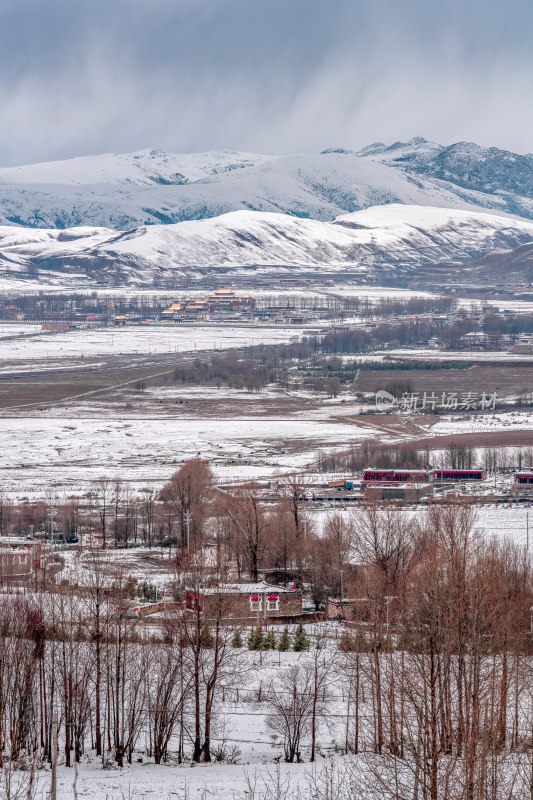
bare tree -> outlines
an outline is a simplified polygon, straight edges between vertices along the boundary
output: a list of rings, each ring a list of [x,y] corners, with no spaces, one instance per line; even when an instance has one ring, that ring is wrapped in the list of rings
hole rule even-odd
[[[188,461],[176,472],[172,476],[162,489],[160,495],[161,500],[171,508],[177,516],[180,526],[182,549],[186,548],[187,516],[190,513],[189,531],[193,538],[198,540],[200,546],[205,512],[205,505],[212,491],[214,478],[211,468],[206,461],[199,459],[193,459]]]
[[[90,675],[94,681],[94,691],[95,749],[98,756],[102,756],[102,677],[103,659],[105,652],[103,643],[112,614],[111,604],[109,599],[112,580],[109,560],[95,550],[90,550],[84,554],[86,573],[86,585],[87,593],[84,599],[84,604],[88,611],[89,634],[94,646],[94,672]]]
[[[281,674],[272,684],[268,692],[268,699],[272,710],[268,718],[271,729],[282,735],[284,747],[285,761],[292,764],[296,760],[299,764],[302,760],[301,749],[303,742],[310,732],[313,715],[316,711],[315,674],[313,665],[305,663],[293,665],[285,669]]]
[[[108,479],[102,478],[94,486],[96,497],[96,504],[98,511],[98,515],[100,522],[100,528],[102,539],[102,549],[106,548],[107,541],[108,523],[110,499],[111,490]]]
[[[182,715],[190,685],[190,675],[183,682],[183,646],[179,636],[176,640],[143,649],[144,662],[143,669],[147,683],[147,708],[155,763],[159,764],[167,759],[168,746]]]
[[[268,526],[268,517],[259,496],[257,487],[253,484],[239,489],[227,496],[226,513],[231,521],[233,530],[239,545],[243,547],[248,561],[250,578],[257,583],[260,563],[264,552],[266,531]]]

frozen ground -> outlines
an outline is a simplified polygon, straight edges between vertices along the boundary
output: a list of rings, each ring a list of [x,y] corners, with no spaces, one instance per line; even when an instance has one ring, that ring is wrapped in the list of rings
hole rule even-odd
[[[77,797],[84,800],[235,800],[247,800],[245,793],[246,776],[260,776],[260,780],[269,780],[268,769],[272,775],[275,770],[271,753],[268,762],[243,765],[213,764],[192,766],[187,764],[181,766],[168,764],[157,767],[152,763],[126,765],[122,770],[113,766],[104,770],[100,763],[83,764],[78,770]],[[59,766],[57,800],[71,800],[74,796],[73,792],[74,770]],[[294,789],[298,783],[305,785],[307,773],[311,770],[311,764],[285,764],[281,761],[280,770],[285,779],[289,775]],[[49,773],[42,772],[39,779],[44,792],[49,786]]]
[[[83,357],[143,353],[167,353],[231,348],[264,343],[273,344],[287,342],[313,330],[305,327],[259,326],[246,325],[230,327],[222,326],[143,326],[112,328],[85,329],[61,333],[47,333],[29,338],[2,343],[0,338],[0,360],[18,360]]]
[[[431,429],[431,435],[463,434],[465,433],[507,431],[531,429],[533,425],[533,413],[529,410],[521,410],[504,413],[481,413],[473,415],[451,415],[435,423]]]
[[[0,323],[0,338],[10,337],[36,333],[41,330],[41,324],[21,323],[20,324],[14,323]]]
[[[341,422],[262,418],[246,419],[148,419],[144,418],[104,419],[13,418],[0,420],[0,479],[4,491],[16,497],[44,494],[48,491],[77,493],[90,490],[92,482],[102,477],[120,478],[136,488],[151,486],[160,487],[180,465],[183,460],[199,456],[209,459],[219,479],[256,479],[303,466],[313,459],[318,449],[337,449],[376,434],[372,428],[362,429]]]
[[[92,800],[223,800],[247,800],[245,776],[258,776],[259,781],[270,780],[276,769],[275,759],[279,759],[281,775],[290,778],[292,791],[299,785],[307,790],[307,778],[311,772],[307,736],[302,751],[305,764],[284,764],[280,736],[274,736],[268,720],[270,703],[258,699],[258,687],[263,686],[263,692],[284,668],[309,660],[312,654],[267,652],[262,654],[241,651],[242,662],[241,673],[233,678],[222,699],[218,691],[216,697],[216,715],[212,741],[214,749],[225,740],[226,750],[236,749],[236,764],[213,763],[193,766],[189,763],[178,766],[173,755],[168,763],[156,767],[142,752],[147,744],[147,732],[145,724],[138,741],[133,763],[121,769],[112,764],[104,770],[100,761],[93,756],[79,767],[76,783],[77,797]],[[318,751],[317,768],[321,766],[325,757],[341,750],[344,745],[347,701],[342,685],[333,671],[328,682],[329,699],[325,715],[319,714]],[[74,770],[60,765],[58,769],[58,800],[70,800],[73,796]],[[338,653],[334,631],[330,630],[329,648],[332,657]],[[371,714],[371,701],[369,692],[361,708],[361,715]],[[49,788],[50,771],[40,773],[40,787]],[[177,743],[174,736],[169,748],[170,753],[176,753]],[[311,797],[311,793],[304,793],[304,797]],[[137,761],[140,756],[144,763]]]
[[[384,351],[377,351],[371,356],[376,357],[390,356],[392,358],[405,358],[419,360],[431,360],[476,361],[504,362],[508,361],[533,361],[533,355],[515,353],[507,351],[477,351],[461,350],[457,351],[447,350],[444,351],[435,349],[425,348],[403,348]]]

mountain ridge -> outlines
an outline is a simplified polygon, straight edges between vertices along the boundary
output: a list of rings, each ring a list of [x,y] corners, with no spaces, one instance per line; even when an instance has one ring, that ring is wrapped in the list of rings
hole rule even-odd
[[[464,142],[445,146],[417,137],[406,142],[374,143],[357,152],[341,147],[328,149],[318,154],[268,155],[222,151],[180,155],[153,148],[129,154],[90,156],[55,162],[0,169],[0,224],[36,228],[67,228],[86,225],[124,229],[153,224],[172,224],[183,221],[212,218],[238,209],[271,212],[328,222],[342,215],[378,205],[399,203],[485,211],[533,219],[533,157]]]
[[[386,274],[401,275],[432,261],[477,259],[497,250],[509,250],[533,241],[533,221],[471,211],[396,204],[371,208],[341,216],[328,222],[299,218],[272,212],[236,211],[214,218],[182,222],[170,225],[142,226],[126,231],[90,226],[73,228],[68,230],[0,227],[0,269],[3,277],[22,281],[39,278],[45,283],[59,283],[68,276],[77,276],[78,284],[150,286],[157,279],[197,278],[208,274],[232,277],[241,274],[286,274],[294,278],[308,273],[335,275],[341,273],[358,282]]]

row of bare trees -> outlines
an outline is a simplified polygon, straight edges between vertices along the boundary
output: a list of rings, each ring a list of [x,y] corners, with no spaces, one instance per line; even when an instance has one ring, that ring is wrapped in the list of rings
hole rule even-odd
[[[191,615],[169,614],[152,636],[128,610],[120,587],[106,568],[106,562],[95,553],[91,564],[86,564],[87,586],[82,596],[73,590],[58,593],[44,592],[34,595],[7,594],[0,597],[0,768],[9,763],[23,763],[36,754],[51,762],[55,725],[67,768],[92,749],[105,765],[111,758],[120,766],[130,761],[141,737],[143,751],[159,765],[168,758],[170,740],[180,762],[186,756],[196,761],[212,760],[212,733],[219,683],[230,684],[235,667],[234,651],[230,650],[233,630],[221,624],[223,609],[208,623],[200,612]]]
[[[329,515],[320,533],[302,513],[301,484],[287,478],[279,504],[267,505],[258,486],[250,485],[228,493],[213,493],[208,467],[200,461],[181,469],[166,488],[164,502],[183,540],[189,527],[189,551],[176,547],[176,587],[215,588],[238,575],[255,579],[268,569],[295,576],[318,606],[333,594],[347,622],[338,651],[328,637],[318,636],[310,653],[266,681],[256,699],[283,744],[285,760],[315,759],[332,735],[339,749],[361,760],[367,775],[372,774],[382,797],[433,800],[478,800],[525,797],[526,766],[532,764],[533,686],[530,610],[533,605],[533,584],[528,552],[512,543],[489,541],[478,528],[474,511],[469,506],[434,506],[415,516],[386,503],[366,502],[354,511]],[[189,615],[168,614],[152,638],[127,609],[127,576],[99,543],[82,556],[83,592],[72,586],[27,596],[3,595],[0,604],[0,757],[5,765],[38,754],[51,758],[54,724],[59,725],[64,762],[69,766],[92,748],[105,762],[110,758],[122,765],[140,747],[159,763],[171,754],[208,762],[213,756],[214,727],[223,687],[252,685],[247,656],[232,646],[233,630],[224,623],[229,614],[222,590],[208,621],[197,605]]]
[[[508,473],[512,470],[533,469],[533,448],[529,446],[514,445],[506,447],[477,447],[474,439],[451,439],[437,450],[418,446],[412,442],[393,445],[384,445],[378,442],[368,441],[344,451],[318,453],[316,467],[319,472],[345,472],[349,474],[359,473],[372,464],[379,464],[381,468],[423,468],[427,465],[442,469],[482,469],[489,474]]]
[[[344,607],[349,626],[341,638],[342,655],[317,666],[324,679],[318,698],[318,714],[329,722],[341,700],[346,722],[342,750],[355,757],[329,775],[339,794],[323,795],[345,797],[422,798],[426,800],[505,800],[533,797],[533,668],[530,619],[533,585],[528,553],[511,543],[490,541],[478,530],[474,513],[467,507],[432,508],[422,518],[412,519],[388,506],[375,504],[353,514],[347,545],[360,566],[350,572],[350,598]],[[288,671],[266,700],[274,710],[273,728],[286,731],[285,752],[287,760],[298,759],[302,740],[310,747],[314,741],[311,711],[313,662],[310,658],[306,666]],[[319,736],[324,743],[324,725]]]

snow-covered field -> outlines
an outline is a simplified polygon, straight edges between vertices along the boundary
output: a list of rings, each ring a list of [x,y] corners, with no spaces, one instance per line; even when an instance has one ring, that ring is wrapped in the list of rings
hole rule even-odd
[[[0,323],[0,338],[19,336],[36,333],[41,330],[41,324],[21,323]]]
[[[367,298],[370,302],[374,302],[388,299],[395,300],[408,300],[417,297],[438,297],[437,293],[398,288],[371,286],[364,286],[344,285],[340,284],[329,289],[328,294],[337,295],[345,297]]]
[[[475,512],[476,523],[475,528],[490,538],[495,538],[501,541],[509,541],[522,546],[526,546],[529,530],[529,539],[530,551],[533,556],[533,509],[523,505],[501,503],[503,504],[498,504],[476,507]],[[328,519],[338,514],[344,515],[348,518],[359,513],[357,506],[343,509],[335,508],[317,508],[310,506],[306,512],[309,524],[317,534],[321,534]],[[422,519],[426,513],[426,509],[419,507],[410,507],[397,510],[399,514],[405,515],[410,518]]]
[[[0,479],[4,491],[15,497],[45,494],[49,491],[60,493],[64,491],[78,492],[87,491],[92,482],[102,477],[119,478],[132,484],[135,489],[150,486],[160,487],[180,465],[183,460],[199,456],[209,459],[218,478],[260,478],[303,466],[313,459],[318,449],[337,449],[376,434],[372,428],[362,429],[340,423],[289,419],[166,419],[126,418],[118,420],[90,419],[0,419]]]
[[[491,299],[483,301],[500,311],[509,310],[514,313],[523,314],[531,314],[533,311],[533,301],[515,300],[492,300]]]
[[[432,426],[431,435],[459,434],[492,431],[492,432],[531,429],[533,425],[533,412],[529,410],[511,411],[504,414],[500,413],[481,413],[473,415],[450,416],[437,422]]]
[[[30,360],[52,358],[71,358],[104,355],[167,353],[236,348],[249,345],[284,343],[301,337],[314,335],[320,326],[317,322],[304,326],[285,326],[268,324],[200,325],[130,325],[123,328],[108,328],[80,329],[67,332],[41,332],[41,325],[0,325],[0,354],[0,360]],[[533,361],[533,355],[512,353],[507,351],[445,351],[423,348],[405,348],[384,351],[380,350],[365,354],[340,355],[335,357],[346,361],[367,360],[382,360],[387,357],[420,360],[484,361],[497,362]],[[1,339],[13,336],[21,338],[5,342]]]
[[[376,351],[375,355],[383,357],[386,356],[419,360],[429,360],[478,361],[502,362],[513,361],[533,361],[533,355],[523,354],[519,354],[508,351],[498,351],[440,350],[428,348],[398,348],[385,351]]]
[[[246,778],[259,777],[258,786],[264,787],[263,780],[271,785],[276,768],[272,762],[273,752],[268,742],[257,744],[257,719],[252,714],[249,718],[249,749],[255,759],[238,765],[220,764],[190,765],[164,764],[157,767],[152,763],[126,765],[121,769],[115,766],[103,769],[101,763],[83,764],[78,770],[77,787],[77,797],[84,800],[246,800]],[[296,792],[298,784],[305,788],[306,778],[313,766],[309,764],[285,764],[281,760],[280,771],[284,781],[290,777],[292,790]],[[74,770],[59,766],[58,771],[58,800],[69,800],[74,797],[73,790]],[[40,774],[40,785],[44,793],[49,787],[49,772]]]
[[[533,510],[521,506],[501,504],[500,505],[482,507],[477,510],[477,527],[490,537],[494,537],[502,541],[509,541],[522,546],[527,546],[529,531],[529,551],[533,554]]]
[[[156,354],[217,349],[221,350],[249,345],[284,343],[311,332],[314,328],[258,325],[227,326],[139,325],[120,328],[81,329],[62,333],[44,333],[27,340],[0,342],[0,360],[26,360],[35,359],[88,357],[102,355],[134,354],[139,353]]]

